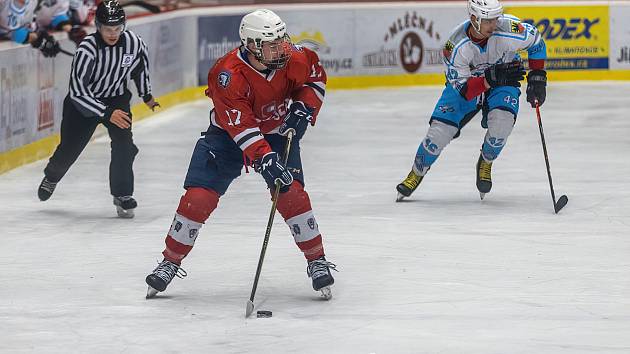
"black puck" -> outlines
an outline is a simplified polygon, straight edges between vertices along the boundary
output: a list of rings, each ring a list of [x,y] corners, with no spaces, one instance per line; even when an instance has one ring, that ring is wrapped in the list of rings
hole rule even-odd
[[[259,310],[258,312],[257,310],[257,318],[267,318],[272,317],[272,311]]]

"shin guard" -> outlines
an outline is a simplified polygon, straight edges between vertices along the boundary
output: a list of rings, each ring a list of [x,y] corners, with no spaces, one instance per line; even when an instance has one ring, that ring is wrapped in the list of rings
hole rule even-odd
[[[215,191],[208,189],[194,187],[188,189],[181,199],[170,229],[165,241],[166,247],[163,253],[165,259],[177,264],[181,264],[182,259],[186,257],[191,250],[197,237],[199,231],[203,224],[218,204],[219,196]]]
[[[310,261],[314,260],[324,255],[322,240],[312,209],[309,197],[307,193],[299,182],[294,181],[288,191],[279,194],[277,208],[280,213],[289,227],[292,234],[297,245],[304,254],[306,259]]]

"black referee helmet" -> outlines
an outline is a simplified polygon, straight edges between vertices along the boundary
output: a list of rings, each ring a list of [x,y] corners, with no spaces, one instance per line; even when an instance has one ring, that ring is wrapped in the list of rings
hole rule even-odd
[[[126,21],[125,13],[121,5],[115,0],[105,0],[98,5],[95,16],[95,21],[97,25],[112,26],[124,25]]]

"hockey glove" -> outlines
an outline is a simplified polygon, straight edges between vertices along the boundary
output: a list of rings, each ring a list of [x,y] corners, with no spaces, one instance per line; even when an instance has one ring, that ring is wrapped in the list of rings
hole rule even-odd
[[[290,105],[289,111],[279,129],[279,134],[286,136],[289,131],[293,130],[296,139],[300,140],[304,135],[309,123],[313,122],[313,110],[300,101],[295,101]]]
[[[512,62],[493,65],[485,70],[485,79],[492,88],[502,86],[507,86],[520,87],[520,81],[524,80],[525,70],[520,61],[514,61]]]
[[[536,99],[538,102],[539,106],[542,106],[545,101],[546,97],[546,89],[547,79],[545,70],[531,70],[527,77],[527,83],[528,81],[526,92],[527,96],[527,100],[531,105],[532,109],[536,107]]]
[[[77,47],[78,47],[87,34],[87,32],[80,26],[73,26],[71,30],[68,33],[68,35],[69,39],[73,41]]]
[[[276,181],[279,181],[283,185],[290,185],[293,181],[293,177],[289,170],[287,170],[285,166],[283,166],[280,160],[280,156],[275,152],[270,152],[254,162],[254,167],[255,171],[261,174],[270,188],[275,185]]]
[[[46,57],[54,57],[60,52],[60,47],[58,43],[54,38],[54,37],[44,30],[42,30],[37,33],[37,39],[33,42],[31,44],[34,48],[38,48],[42,53]]]

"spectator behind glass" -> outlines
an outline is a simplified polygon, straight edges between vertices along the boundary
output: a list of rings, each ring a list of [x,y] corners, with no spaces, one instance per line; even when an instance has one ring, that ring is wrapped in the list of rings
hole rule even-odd
[[[60,50],[59,45],[53,37],[44,30],[34,31],[33,26],[34,13],[37,3],[35,0],[0,0],[0,38],[8,39],[20,44],[30,44],[35,48],[39,49],[47,57],[54,57]]]

